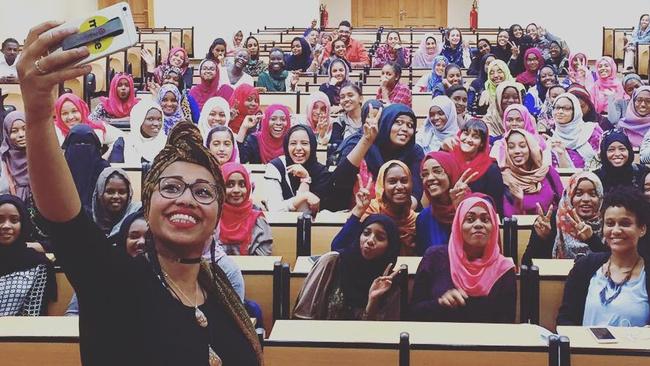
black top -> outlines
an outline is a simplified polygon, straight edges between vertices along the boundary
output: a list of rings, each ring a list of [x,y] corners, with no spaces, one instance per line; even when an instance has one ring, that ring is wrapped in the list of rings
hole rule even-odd
[[[205,304],[199,306],[209,320],[208,328],[201,328],[196,321],[193,308],[184,305],[172,296],[157,277],[148,261],[142,256],[131,258],[124,252],[114,250],[102,232],[83,210],[77,217],[66,223],[51,223],[50,227],[58,258],[78,296],[80,311],[79,323],[81,358],[84,365],[195,365],[208,366],[208,343],[222,359],[224,365],[257,365],[255,353],[238,326],[214,294],[209,293]]]
[[[492,200],[497,212],[501,216],[503,216],[504,185],[501,171],[496,162],[493,162],[486,172],[477,180],[468,185],[472,192],[479,192],[488,195]]]
[[[243,164],[247,163],[252,164],[262,164],[260,154],[260,150],[258,138],[255,134],[251,133],[246,136],[244,143],[239,145],[239,155],[241,163]]]
[[[591,253],[577,261],[569,274],[565,284],[563,300],[557,318],[557,325],[574,325],[581,326],[583,321],[586,299],[591,279],[594,275],[610,257],[610,253]],[[646,290],[650,295],[650,279],[649,268],[646,262],[644,269],[646,272]]]
[[[516,280],[514,268],[505,273],[495,283],[487,296],[479,297],[469,297],[466,301],[466,305],[458,308],[450,308],[439,305],[438,300],[445,292],[455,287],[451,277],[448,249],[448,246],[437,246],[428,248],[419,265],[414,282],[412,300],[410,308],[412,319],[422,321],[459,322],[506,323],[513,323],[515,319],[516,307]]]

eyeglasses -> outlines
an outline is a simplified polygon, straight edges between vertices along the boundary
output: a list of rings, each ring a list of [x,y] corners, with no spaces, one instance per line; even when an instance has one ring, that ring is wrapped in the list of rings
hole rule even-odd
[[[203,181],[197,181],[191,184],[186,183],[179,176],[172,176],[168,177],[161,177],[158,181],[158,190],[161,196],[168,199],[174,199],[182,196],[189,186],[189,189],[194,199],[199,203],[205,205],[211,204],[213,202],[217,199],[217,186],[211,183]]]
[[[571,112],[574,109],[571,107],[566,107],[557,105],[552,108],[557,111]]]

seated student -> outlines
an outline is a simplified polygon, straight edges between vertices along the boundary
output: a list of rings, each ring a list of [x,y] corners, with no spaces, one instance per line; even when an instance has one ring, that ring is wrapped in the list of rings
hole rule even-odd
[[[464,197],[466,191],[453,191],[454,187],[461,177],[460,169],[450,153],[441,151],[427,153],[423,161],[420,175],[423,183],[424,192],[429,203],[419,214],[416,221],[416,253],[421,256],[430,247],[447,244],[456,207]]]
[[[545,212],[538,206],[538,213],[528,245],[521,263],[531,265],[533,257],[546,259],[557,258],[561,259],[566,258],[574,259],[583,254],[607,250],[603,245],[601,232],[602,224],[599,215],[603,199],[603,189],[602,184],[597,176],[591,172],[581,171],[571,177],[556,210],[552,206]]]
[[[473,82],[470,86],[471,89],[470,94],[474,93],[470,97],[471,101],[470,106],[475,115],[485,115],[490,111],[489,107],[496,102],[497,94],[497,88],[501,83],[515,81],[506,63],[496,59],[488,63],[489,57],[486,60],[486,70],[487,74],[485,82],[481,85],[477,85]]]
[[[340,105],[342,110],[338,117],[332,123],[332,131],[330,143],[339,145],[342,141],[357,133],[362,129],[363,121],[363,107],[370,102],[363,103],[363,97],[361,89],[356,84],[346,84],[341,89],[339,94],[340,98]],[[375,102],[378,104],[381,102]]]
[[[65,159],[70,170],[80,199],[83,207],[89,215],[92,213],[92,199],[94,190],[99,176],[105,168],[110,166],[108,162],[101,157],[101,144],[97,136],[90,126],[82,124],[73,127],[63,144],[64,154]]]
[[[453,86],[458,85],[463,85],[463,81],[460,67],[455,64],[451,63],[446,66],[444,74],[444,78],[442,79],[442,83],[437,84],[432,93],[433,97],[445,95],[447,89]]]
[[[217,38],[213,40],[213,41],[204,59],[209,59],[216,62],[219,67],[224,67],[226,63],[226,56],[228,52],[227,45],[226,41],[222,38]]]
[[[249,61],[250,57],[246,49],[242,48],[235,53],[233,62],[227,64],[225,68],[226,71],[224,77],[226,77],[230,85],[234,88],[242,84],[248,84],[252,86],[254,85],[254,81],[253,77],[245,72],[245,68]]]
[[[634,163],[634,154],[633,147],[627,135],[622,130],[612,130],[604,132],[600,146],[599,156],[602,166],[593,172],[600,178],[606,194],[612,190],[620,188],[622,186],[630,186],[642,191],[644,184],[643,180],[649,169],[644,165]]]
[[[193,69],[189,65],[190,60],[186,50],[181,47],[175,47],[170,50],[164,63],[156,67],[156,63],[154,55],[149,50],[145,49],[142,50],[142,58],[146,64],[148,74],[153,74],[154,80],[159,85],[163,84],[164,80],[164,75],[167,70],[172,67],[180,69],[180,78],[187,87],[191,87],[193,83]]]
[[[584,86],[586,85],[587,77],[592,78],[592,72],[588,69],[587,65],[588,61],[586,55],[581,52],[569,55],[568,72],[568,77],[562,81],[562,86],[568,88],[572,84],[578,84]]]
[[[427,33],[421,41],[417,50],[413,55],[412,66],[414,68],[420,68],[431,69],[435,57],[439,54],[440,50],[438,47],[436,37],[431,33]]]
[[[445,32],[443,49],[440,54],[445,57],[450,62],[464,68],[469,66],[471,62],[469,46],[465,41],[463,43],[462,34],[458,28],[450,28]]]
[[[348,70],[352,70],[352,66],[346,58],[346,47],[345,43],[340,37],[330,43],[330,47],[329,51],[330,53],[329,57],[325,59],[321,66],[320,70],[320,74],[328,74],[330,67],[331,63],[337,60],[341,61],[346,65]]]
[[[535,119],[530,113],[527,108],[520,104],[512,104],[505,109],[503,116],[504,137],[511,129],[520,129],[524,130],[534,138],[542,153],[543,163],[550,165],[552,161],[551,156],[551,150],[544,137],[539,134],[535,125]],[[502,165],[505,161],[507,148],[507,143],[502,137],[494,142],[490,151],[490,156]]]
[[[234,57],[238,51],[244,48],[244,46],[242,42],[243,38],[243,32],[239,29],[233,36],[233,40],[232,47],[228,50],[227,54],[226,52],[227,57]]]
[[[93,194],[92,207],[92,213],[93,219],[102,232],[109,238],[118,232],[121,224],[125,217],[141,208],[141,202],[133,202],[133,191],[132,184],[128,175],[124,170],[112,167],[107,167],[98,176]]]
[[[220,166],[222,166],[226,163],[231,162],[235,162],[239,163],[239,148],[236,141],[236,138],[233,132],[228,126],[217,125],[207,133],[205,140],[205,145],[216,159]]]
[[[556,70],[558,75],[562,76],[566,76],[568,74],[568,70],[569,60],[568,55],[562,47],[559,42],[555,41],[551,41],[549,44],[549,56],[545,59],[545,64],[551,66]]]
[[[162,85],[170,84],[176,87],[180,94],[179,103],[183,114],[186,118],[191,119],[197,118],[200,111],[196,102],[193,97],[191,97],[184,81],[181,76],[182,70],[172,65],[163,72],[163,81]],[[155,96],[159,94],[160,89],[160,85],[153,82],[148,82],[148,88],[152,95]]]
[[[370,65],[370,60],[367,52],[364,47],[363,43],[352,38],[351,35],[351,26],[349,21],[344,20],[339,23],[339,25],[337,33],[339,38],[346,44],[345,59],[349,61],[354,68],[362,68]],[[328,58],[330,56],[329,51],[332,47],[325,47],[325,52],[323,56],[324,58]]]
[[[516,81],[524,85],[525,88],[527,89],[535,85],[537,81],[537,76],[540,69],[544,64],[544,59],[540,50],[536,48],[530,48],[525,52],[524,57],[525,65],[524,63],[525,71],[521,73],[516,77]]]
[[[471,51],[471,64],[468,66],[467,75],[475,76],[479,74],[483,68],[484,64],[481,63],[483,57],[487,55],[491,54],[492,45],[488,39],[482,38],[477,41],[477,47],[475,51]]]
[[[414,88],[414,90],[421,92],[432,92],[436,88],[439,83],[441,83],[444,76],[445,69],[450,62],[442,55],[438,55],[433,58],[431,69],[431,72],[427,72],[426,74],[419,78]]]
[[[2,140],[0,147],[0,193],[14,195],[26,202],[31,201],[31,190],[29,182],[29,173],[27,167],[26,136],[26,121],[24,112],[14,111],[7,114],[3,121]]]
[[[491,53],[486,54],[478,62],[478,66],[480,69],[476,78],[470,84],[468,90],[468,103],[472,112],[476,115],[481,115],[485,114],[487,108],[487,104],[480,108],[479,107],[479,100],[481,95],[485,90],[485,86],[488,79],[488,70],[491,63],[497,59],[495,55]],[[502,73],[503,73],[500,69],[496,69]]]
[[[292,126],[283,138],[282,153],[267,164],[264,176],[266,185],[265,193],[268,210],[272,212],[305,212],[314,215],[320,210],[321,202],[325,205],[325,200],[329,195],[331,188],[331,174],[326,167],[318,162],[316,156],[317,143],[316,138],[311,129],[303,125]]]
[[[638,191],[629,188],[625,188],[611,192],[606,196],[602,213],[604,239],[611,252],[592,253],[577,261],[569,274],[565,284],[563,301],[558,313],[557,325],[637,327],[643,327],[650,324],[650,307],[648,297],[650,290],[650,276],[646,259],[639,254],[640,239],[647,233],[647,218],[648,206]]]
[[[597,124],[604,131],[609,130],[614,128],[609,122],[607,118],[599,113],[597,113],[590,94],[585,87],[579,85],[575,85],[571,85],[567,88],[567,92],[574,95],[578,98],[582,112],[583,116],[583,120],[586,122],[593,122]]]
[[[247,84],[243,84],[238,87],[235,90],[229,101],[230,111],[231,112],[230,121],[226,124],[236,133],[238,133],[244,120],[248,116],[256,116],[262,113],[259,108],[260,106],[260,99],[258,90]]]
[[[56,279],[52,264],[44,254],[28,247],[27,242],[32,234],[32,226],[29,214],[25,203],[17,197],[12,195],[0,195],[0,223],[3,233],[0,237],[0,316],[37,316],[46,314],[48,302],[56,299]]]
[[[526,31],[527,35],[531,38],[534,47],[538,48],[542,53],[544,58],[549,58],[550,50],[552,43],[553,42],[563,45],[560,47],[566,48],[568,53],[568,47],[564,41],[558,37],[552,34],[542,27],[534,23],[531,23],[526,26]]]
[[[620,81],[617,77],[617,67],[615,62],[610,56],[603,56],[596,62],[596,73],[592,83],[591,77],[587,78],[585,86],[586,86],[591,96],[597,113],[602,113],[608,111],[608,104],[610,99],[614,100],[623,98],[625,93],[622,85]]]
[[[584,168],[589,169],[597,165],[597,161],[596,157],[599,146],[600,139],[602,135],[602,129],[595,123],[588,123],[583,120],[583,115],[580,103],[577,97],[570,93],[563,93],[555,99],[554,108],[555,131],[553,136],[549,141],[552,151],[552,159],[554,167],[566,168]]]
[[[329,81],[320,85],[319,91],[325,93],[329,99],[330,106],[340,106],[340,94],[343,87],[351,83],[349,76],[349,71],[350,71],[344,61],[340,59],[337,59],[332,61],[329,65],[328,71]]]
[[[100,97],[99,102],[92,113],[89,115],[89,119],[95,121],[102,121],[109,122],[113,119],[123,120],[129,117],[132,108],[139,100],[136,96],[136,91],[134,87],[133,79],[131,75],[126,73],[117,73],[110,82],[109,93],[109,97]]]
[[[537,118],[546,99],[549,87],[558,84],[558,78],[555,70],[552,66],[546,65],[540,68],[537,75],[537,80],[535,85],[530,87],[524,97],[523,103],[534,117]]]
[[[499,59],[507,63],[516,60],[518,56],[519,49],[515,43],[510,40],[510,35],[508,29],[503,29],[497,33],[496,44],[491,48],[491,52]]]
[[[219,97],[212,97],[206,101],[202,109],[199,120],[197,124],[202,135],[205,140],[211,129],[217,126],[229,126],[231,115],[231,111],[230,106],[226,99]]]
[[[59,144],[63,144],[63,142],[73,127],[80,124],[84,124],[90,126],[98,136],[101,144],[106,139],[108,130],[103,122],[89,119],[89,109],[87,104],[82,99],[71,93],[67,93],[60,96],[56,101],[54,113],[54,119],[55,129]]]
[[[132,108],[130,116],[130,132],[122,140],[118,139],[112,148],[109,159],[110,163],[125,163],[131,166],[139,166],[143,161],[152,162],[156,155],[161,151],[165,144],[166,136],[161,132],[163,121],[163,112],[161,106],[149,99],[143,99]]]
[[[309,43],[302,37],[295,37],[291,43],[291,53],[284,55],[285,69],[289,71],[293,71],[306,72],[312,62],[311,55],[311,49]]]
[[[244,68],[244,72],[252,77],[256,77],[266,70],[268,66],[260,57],[260,50],[259,41],[255,37],[251,35],[246,39],[245,43],[244,43],[249,55],[249,58],[248,62]]]
[[[372,214],[360,223],[360,218],[352,214],[334,240],[332,245],[343,249],[322,255],[308,274],[298,295],[293,313],[293,319],[318,320],[400,320],[399,287],[392,285],[397,271],[390,272],[397,259],[400,247],[398,229],[394,222],[386,215]]]
[[[193,86],[189,92],[189,96],[192,97],[197,106],[198,111],[201,111],[205,104],[209,99],[217,96],[221,96],[228,99],[234,90],[228,84],[228,76],[224,74],[222,69],[221,71],[214,60],[204,59],[199,65],[199,72],[201,80],[200,84]]]
[[[560,95],[566,93],[566,89],[560,85],[554,85],[548,89],[546,98],[540,110],[540,113],[537,118],[537,129],[542,133],[551,136],[555,127],[555,121],[553,115],[553,106],[556,98]]]
[[[539,206],[544,210],[548,210],[552,206],[557,206],[563,191],[563,186],[559,175],[555,169],[550,166],[550,161],[544,161],[542,151],[537,138],[525,130],[517,128],[508,131],[500,141],[504,141],[505,149],[505,159],[498,161],[502,171],[503,182],[506,188],[503,201],[504,217],[510,217],[514,215],[525,215],[534,214]]]
[[[469,189],[473,192],[478,192],[490,196],[499,215],[503,215],[503,208],[504,186],[501,171],[496,161],[491,158],[489,154],[490,149],[489,144],[488,128],[484,121],[476,119],[470,119],[458,133],[458,142],[453,146],[452,154],[461,171],[464,174],[468,174],[464,187],[458,188]]]
[[[264,113],[259,131],[249,134],[247,132],[257,125],[257,121],[251,116],[247,116],[242,125],[237,136],[237,141],[239,144],[240,159],[242,163],[259,164],[267,164],[272,160],[282,155],[283,151],[282,146],[284,138],[290,126],[290,112],[286,106],[278,104],[268,106]]]
[[[18,82],[18,74],[16,69],[17,61],[19,57],[20,47],[19,42],[13,38],[7,38],[2,43],[0,59],[0,82],[7,83],[14,83]]]
[[[642,79],[638,74],[630,73],[623,76],[622,83],[625,93],[624,98],[615,99],[608,104],[607,114],[607,118],[611,124],[615,127],[617,126],[619,121],[624,117],[627,110],[627,107],[634,91],[638,88],[643,85]]]
[[[413,178],[410,170],[405,164],[398,160],[391,160],[382,165],[375,183],[370,177],[364,187],[361,173],[357,177],[359,189],[355,196],[356,204],[352,211],[358,218],[370,214],[382,214],[391,218],[398,227],[400,238],[400,255],[405,256],[416,255],[415,245],[417,215],[412,208],[413,204],[412,197]],[[374,199],[369,191],[374,183]],[[332,250],[342,249],[336,247],[333,242]]]
[[[172,84],[163,84],[158,92],[156,101],[161,106],[163,113],[163,131],[165,135],[168,135],[171,129],[179,122],[192,117],[190,116],[186,116],[182,110],[181,103],[182,96],[178,88]]]
[[[414,282],[410,310],[412,319],[422,321],[462,322],[513,323],[515,319],[517,290],[515,275],[515,266],[511,258],[504,257],[500,252],[499,221],[493,206],[488,199],[480,196],[470,196],[461,202],[453,220],[449,244],[432,247],[427,250],[418,267]]]
[[[641,14],[638,25],[633,31],[631,36],[626,37],[625,53],[624,60],[624,69],[631,72],[634,68],[634,62],[636,51],[636,46],[640,43],[646,44],[650,43],[650,14]]]
[[[399,65],[393,63],[389,63],[382,67],[381,76],[381,81],[380,86],[377,92],[376,99],[383,101],[385,103],[400,103],[410,107],[412,106],[412,97],[411,92],[408,86],[399,82],[403,71]]]
[[[329,143],[332,132],[332,124],[330,120],[330,111],[331,107],[329,99],[327,95],[320,91],[311,93],[309,101],[306,110],[306,115],[296,115],[296,123],[309,126],[316,135],[317,139],[319,145],[326,145]]]
[[[269,54],[269,64],[268,69],[259,75],[257,81],[257,86],[266,92],[287,92],[294,91],[299,79],[299,75],[296,73],[290,72],[285,69],[284,52],[278,48],[273,48]]]
[[[505,132],[503,118],[505,109],[509,106],[515,104],[522,104],[523,98],[523,94],[525,90],[523,85],[513,80],[500,82],[495,91],[495,98],[490,100],[486,115],[482,119],[489,126],[490,140],[498,140],[501,135]],[[493,64],[498,63],[500,60],[496,60]]]
[[[216,237],[218,245],[222,247],[228,255],[271,255],[273,243],[270,227],[263,213],[254,207],[251,197],[252,189],[249,173],[243,165],[234,162],[223,164],[221,168],[225,183],[225,201]]]
[[[372,68],[380,68],[389,63],[395,63],[399,65],[403,68],[408,68],[411,62],[410,55],[410,49],[407,47],[403,47],[399,32],[395,31],[389,31],[386,36],[386,42],[378,47],[372,60]]]
[[[425,154],[434,151],[445,149],[445,143],[448,143],[447,150],[451,147],[448,140],[454,140],[459,130],[456,111],[456,107],[450,98],[446,96],[437,96],[432,99],[428,115],[423,128],[416,133],[416,142],[422,149]]]
[[[446,96],[450,98],[453,102],[455,106],[457,118],[457,123],[459,127],[463,127],[469,115],[468,110],[468,98],[469,98],[467,89],[461,85],[456,85],[451,87],[446,90]]]
[[[618,124],[618,125],[628,136],[633,147],[640,147],[644,138],[650,130],[650,86],[642,86],[635,90],[629,103],[625,114]]]
[[[342,142],[339,148],[342,157],[334,174],[336,193],[342,207],[338,210],[349,208],[352,198],[359,187],[355,187],[357,173],[361,174],[364,179],[363,184],[367,184],[370,177],[376,183],[380,168],[389,160],[399,160],[406,164],[410,170],[415,172],[419,171],[421,162],[424,155],[421,147],[415,143],[416,118],[411,109],[403,104],[393,104],[386,107],[381,107],[377,111],[370,105],[367,118],[363,126],[363,131],[351,136]],[[413,175],[412,199],[415,203],[419,202],[422,196],[422,183],[418,175]],[[371,187],[371,195],[376,190]]]

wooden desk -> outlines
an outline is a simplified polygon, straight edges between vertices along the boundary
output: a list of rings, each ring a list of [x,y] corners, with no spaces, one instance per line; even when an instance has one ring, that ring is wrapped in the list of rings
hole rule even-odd
[[[630,328],[608,327],[611,333],[618,339],[618,343],[612,344],[601,344],[596,342],[587,327],[567,326],[558,326],[557,333],[569,337],[570,341],[571,363],[572,366],[579,366],[583,365],[592,366],[603,366],[607,365],[628,366],[634,366],[647,365],[650,361],[650,328]]]
[[[262,309],[264,323],[263,325],[268,335],[273,324],[273,267],[275,262],[282,262],[282,256],[229,256],[241,269],[245,285],[245,298],[252,300],[259,304]]]
[[[550,330],[555,330],[558,311],[563,299],[564,289],[565,282],[569,272],[573,266],[574,261],[571,259],[533,259],[533,264],[538,267],[540,276],[539,295],[540,302],[539,306],[540,321],[540,325]]]
[[[81,362],[79,352],[78,317],[0,317],[0,353],[2,358],[1,365],[6,366],[44,365],[61,366],[80,366]]]
[[[269,338],[265,342],[265,365],[360,365],[364,364],[376,366],[387,365],[397,365],[399,336],[402,331],[410,333],[411,351],[411,364],[416,365],[454,365],[498,365],[503,364],[524,365],[548,365],[548,348],[540,335],[543,331],[537,326],[525,324],[471,324],[449,323],[383,322],[360,321],[287,321],[281,320],[276,322]]]
[[[292,266],[294,265],[297,255],[297,220],[301,214],[294,212],[274,212],[272,213],[265,213],[265,217],[270,225],[273,238],[273,244],[272,255],[282,257],[285,262]]]

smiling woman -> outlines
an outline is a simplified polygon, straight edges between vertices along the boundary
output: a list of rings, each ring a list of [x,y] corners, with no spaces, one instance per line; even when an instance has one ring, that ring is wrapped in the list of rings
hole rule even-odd
[[[222,364],[257,365],[262,363],[261,349],[255,333],[241,302],[221,271],[215,269],[215,263],[201,263],[201,256],[209,244],[220,216],[224,198],[224,183],[216,160],[203,145],[203,140],[197,128],[189,123],[179,123],[171,132],[167,145],[155,159],[143,187],[143,205],[149,228],[146,238],[147,254],[132,258],[125,253],[111,253],[110,243],[99,228],[83,210],[70,173],[60,152],[49,114],[54,103],[51,91],[59,82],[91,72],[88,66],[71,66],[89,54],[86,47],[49,54],[47,50],[55,47],[75,30],[50,30],[60,24],[49,21],[30,30],[18,68],[21,79],[27,119],[34,128],[27,129],[28,161],[35,200],[44,219],[49,220],[51,237],[81,304],[79,325],[82,362],[86,364],[151,364],[218,365]],[[40,70],[34,65],[38,59]],[[50,156],[46,162],[41,156]]]
[[[127,173],[121,169],[110,167],[106,167],[99,176],[93,195],[92,207],[93,219],[97,225],[109,238],[117,233],[124,218],[128,215],[138,210],[141,206],[141,202],[133,202],[133,192],[131,183]]]
[[[0,146],[0,165],[1,171],[7,173],[0,176],[0,193],[8,193],[17,196],[25,201],[31,198],[31,189],[29,183],[29,174],[27,169],[26,140],[26,130],[25,115],[21,112],[15,111],[10,113],[5,117],[3,127],[3,140]]]
[[[279,104],[274,104],[267,107],[261,120],[261,126],[258,132],[253,133],[246,135],[246,132],[256,126],[258,122],[258,118],[250,115],[244,120],[239,132],[237,139],[240,144],[240,159],[242,163],[261,164],[265,164],[269,162],[282,154],[282,144],[284,137],[289,129],[290,121],[290,112],[286,106]]]

